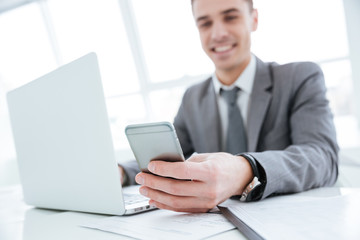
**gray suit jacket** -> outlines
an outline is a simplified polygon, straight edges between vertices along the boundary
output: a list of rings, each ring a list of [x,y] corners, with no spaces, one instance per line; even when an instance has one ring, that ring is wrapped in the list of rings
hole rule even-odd
[[[336,181],[338,173],[338,149],[332,115],[326,97],[326,91],[322,71],[316,64],[308,62],[281,65],[274,63],[265,63],[257,58],[257,66],[247,121],[248,152],[255,158],[265,171],[267,182],[262,198],[275,194],[298,192],[317,187],[331,185]],[[207,80],[191,87],[186,91],[174,123],[185,157],[189,157],[194,152],[202,153],[217,152],[221,151],[221,131],[220,120],[214,88],[211,79]],[[131,181],[137,169],[133,164],[123,165]]]

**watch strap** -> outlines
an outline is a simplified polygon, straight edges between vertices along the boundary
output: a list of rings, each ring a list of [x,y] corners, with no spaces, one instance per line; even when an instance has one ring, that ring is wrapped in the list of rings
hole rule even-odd
[[[255,158],[251,155],[247,153],[240,153],[242,154],[238,154],[238,156],[242,156],[243,157],[248,161],[251,166],[254,176],[258,178],[259,181],[260,179],[260,175],[257,165]]]
[[[257,166],[257,162],[253,156],[247,153],[242,153],[237,155],[243,157],[248,161],[251,166],[254,176],[254,177],[251,182],[247,185],[240,198],[240,201],[248,202],[260,199],[262,185],[261,178],[259,170]]]

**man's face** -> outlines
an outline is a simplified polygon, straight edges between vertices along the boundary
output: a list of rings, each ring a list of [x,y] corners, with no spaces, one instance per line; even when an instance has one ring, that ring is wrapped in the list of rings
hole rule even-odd
[[[229,71],[239,67],[243,67],[250,61],[251,32],[256,30],[257,26],[257,14],[256,10],[250,10],[248,3],[244,0],[195,0],[193,3],[193,14],[198,28],[203,49],[215,64],[217,70]]]

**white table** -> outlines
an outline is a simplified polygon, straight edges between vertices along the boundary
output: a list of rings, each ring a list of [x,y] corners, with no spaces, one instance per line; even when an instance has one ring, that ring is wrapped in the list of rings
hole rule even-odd
[[[100,219],[108,216],[102,215],[62,211],[54,211],[34,208],[25,204],[22,199],[22,191],[20,185],[0,188],[0,240],[40,240],[45,239],[58,240],[84,239],[88,240],[95,239],[133,239],[128,237],[111,233],[81,227],[78,225],[85,223],[90,220]],[[213,237],[208,239],[247,239],[237,230],[235,229]]]
[[[72,212],[44,210],[31,207],[25,204],[22,199],[22,190],[20,184],[6,187],[0,187],[0,240],[30,240],[34,239],[38,240],[47,239],[129,239],[128,237],[81,227],[79,225],[93,219],[100,219],[109,216]],[[340,173],[336,187],[360,187],[360,161],[353,161],[353,156],[360,156],[360,151],[358,153],[341,156]],[[237,230],[235,229],[216,236],[209,239],[247,239]],[[338,193],[340,188],[334,188],[334,193]],[[310,192],[302,193],[305,195],[312,193]],[[316,192],[321,193],[320,189]]]

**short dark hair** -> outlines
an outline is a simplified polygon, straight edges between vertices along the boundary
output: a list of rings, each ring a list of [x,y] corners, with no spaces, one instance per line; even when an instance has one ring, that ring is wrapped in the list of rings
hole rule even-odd
[[[252,11],[254,9],[253,6],[253,0],[244,0],[248,2],[250,10]],[[191,0],[191,4],[194,4],[192,3],[196,0]]]

